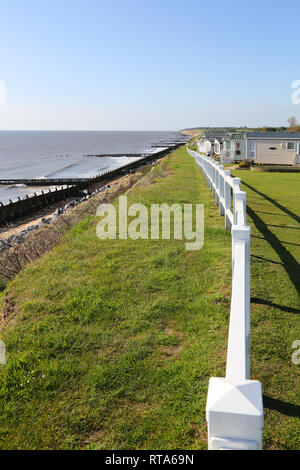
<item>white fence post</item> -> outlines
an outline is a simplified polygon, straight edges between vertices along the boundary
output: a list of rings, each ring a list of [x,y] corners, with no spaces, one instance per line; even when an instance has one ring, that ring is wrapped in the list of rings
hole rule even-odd
[[[208,446],[209,450],[260,450],[262,446],[263,410],[261,384],[257,381],[245,380],[238,383],[233,383],[225,378],[218,378],[214,377],[210,379],[207,401],[206,417],[208,424]]]
[[[214,197],[216,193],[215,191],[216,185],[215,186],[216,180],[216,172],[215,167],[212,163],[211,167],[212,171],[212,179],[213,185],[212,190]]]
[[[249,348],[250,328],[250,291],[249,287],[250,275],[250,228],[244,225],[232,227],[233,244],[233,250],[240,262],[235,264],[233,274],[233,288],[230,321],[227,362],[226,378],[210,378],[206,411],[208,426],[208,446],[210,450],[258,450],[262,448],[263,408],[261,384],[257,381],[249,380],[250,372],[250,352]]]
[[[227,180],[230,176],[230,171],[225,169],[224,174],[224,194],[225,204],[224,202],[225,208],[224,207],[225,213],[225,227],[226,231],[231,229],[231,225],[228,214],[228,211],[231,210],[231,187]]]
[[[245,285],[246,293],[245,291],[246,301],[246,348],[247,360],[246,367],[247,377],[250,378],[250,355],[251,351],[250,349],[251,345],[250,340],[250,288],[250,232],[249,235],[249,241],[246,245],[246,254],[245,252],[246,260],[246,271],[245,275],[246,281]]]
[[[239,191],[240,191],[240,186],[241,182],[240,178],[233,178],[233,212],[234,220],[233,224],[235,224],[237,223],[236,219],[237,215],[236,212],[236,208],[235,193]]]
[[[220,192],[220,178],[219,165],[216,161],[215,165],[216,173],[216,205],[219,205],[220,203],[220,196],[219,198]]]
[[[221,164],[219,167],[219,181],[220,195],[219,214],[220,216],[224,216],[225,212],[224,195],[225,187],[224,189],[225,183],[224,168]]]
[[[250,259],[249,255],[250,235],[250,227],[244,225],[239,226],[234,226],[232,230],[233,250],[235,260],[233,268],[232,296],[231,305],[230,319],[228,343],[226,373],[226,378],[234,382],[243,379],[249,379],[250,375],[250,361],[249,340],[248,336],[249,332],[250,318],[250,294],[249,283],[250,273],[249,269]]]

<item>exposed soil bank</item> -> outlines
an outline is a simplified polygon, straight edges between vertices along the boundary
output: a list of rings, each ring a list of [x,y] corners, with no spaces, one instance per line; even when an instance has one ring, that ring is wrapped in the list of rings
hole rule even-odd
[[[150,171],[151,165],[139,170],[132,174],[127,174],[115,180],[102,191],[93,196],[87,196],[86,200],[72,207],[67,208],[60,216],[61,207],[58,207],[53,214],[53,210],[36,218],[31,218],[13,226],[0,234],[0,240],[8,239],[8,237],[13,237],[14,241],[12,245],[5,250],[0,254],[0,282],[2,279],[2,284],[9,280],[13,279],[18,273],[22,269],[29,263],[33,261],[50,249],[60,241],[65,232],[75,224],[84,218],[91,215],[95,215],[97,207],[104,202],[111,202],[119,195],[131,188],[146,172]],[[19,235],[31,226],[35,229],[28,232],[24,238],[19,241]],[[52,217],[45,221],[47,215]],[[46,223],[41,224],[43,218]],[[65,202],[59,206],[65,206]]]

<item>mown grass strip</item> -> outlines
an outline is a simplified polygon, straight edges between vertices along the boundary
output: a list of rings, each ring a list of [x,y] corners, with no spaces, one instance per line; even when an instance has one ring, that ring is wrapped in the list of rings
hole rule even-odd
[[[293,364],[292,359],[293,352],[292,343],[300,338],[300,324],[299,320],[300,308],[300,245],[299,241],[300,225],[300,174],[272,173],[257,173],[243,170],[233,172],[234,176],[242,177],[243,190],[247,191],[248,222],[251,226],[251,314],[252,374],[262,382],[264,397],[265,420],[264,435],[264,448],[269,449],[298,449],[300,444],[299,435],[300,400],[299,385],[299,365]]]

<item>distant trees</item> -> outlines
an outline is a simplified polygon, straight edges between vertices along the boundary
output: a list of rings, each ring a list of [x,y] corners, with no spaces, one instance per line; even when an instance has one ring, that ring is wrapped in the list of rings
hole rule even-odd
[[[274,132],[278,131],[278,128],[274,127],[270,127],[266,126],[260,129],[262,130],[260,131],[265,132]]]
[[[263,132],[283,132],[287,130],[287,127],[282,126],[280,127],[275,127],[265,126],[256,130]]]
[[[289,127],[288,131],[291,132],[300,132],[300,125],[299,125],[295,116],[292,116],[288,119]]]
[[[288,120],[289,127],[282,126],[278,127],[264,126],[258,129],[257,130],[261,132],[300,132],[300,125],[297,120],[296,116],[291,116]]]
[[[259,131],[264,132],[300,132],[300,125],[298,122],[296,117],[295,116],[291,116],[288,120],[289,127],[281,126],[282,127],[277,127],[265,126],[261,128],[258,129]]]
[[[288,120],[289,126],[291,128],[293,128],[297,126],[298,125],[297,120],[295,116],[291,116]]]

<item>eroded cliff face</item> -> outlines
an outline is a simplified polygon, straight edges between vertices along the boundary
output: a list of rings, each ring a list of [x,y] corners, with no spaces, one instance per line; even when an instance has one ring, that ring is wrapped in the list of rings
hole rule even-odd
[[[200,134],[201,133],[201,129],[182,129],[184,130],[180,130],[180,133],[185,135],[189,135],[194,137]]]

